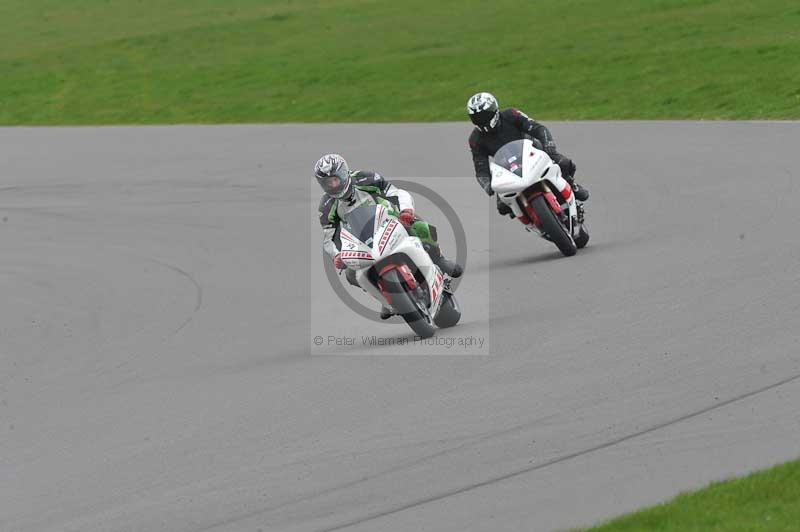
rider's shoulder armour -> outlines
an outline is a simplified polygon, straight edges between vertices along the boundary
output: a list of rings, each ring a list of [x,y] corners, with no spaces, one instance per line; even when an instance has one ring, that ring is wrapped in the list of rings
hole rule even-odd
[[[372,171],[367,171],[359,170],[351,173],[351,177],[355,186],[361,190],[368,192],[380,194],[386,192],[387,184],[385,180],[379,173]]]
[[[530,117],[525,113],[519,109],[511,107],[503,110],[501,113],[504,117],[509,117],[516,120],[530,120]]]

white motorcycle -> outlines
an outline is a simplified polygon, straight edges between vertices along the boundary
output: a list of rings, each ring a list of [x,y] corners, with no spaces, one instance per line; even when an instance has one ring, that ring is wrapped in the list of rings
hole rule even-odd
[[[460,308],[449,287],[449,280],[432,261],[418,237],[410,236],[393,212],[383,205],[362,205],[350,212],[340,231],[341,258],[348,267],[354,270],[357,282],[368,294],[400,315],[417,335],[424,338],[431,337],[435,331],[434,325],[440,328],[451,327],[457,324],[461,316]]]
[[[510,207],[515,217],[525,226],[526,230],[537,233],[543,238],[554,243],[565,256],[576,255],[577,249],[585,247],[589,240],[589,234],[585,226],[583,205],[577,203],[569,185],[562,175],[560,167],[543,150],[537,149],[529,139],[508,142],[497,151],[491,164],[491,186],[501,201]]]

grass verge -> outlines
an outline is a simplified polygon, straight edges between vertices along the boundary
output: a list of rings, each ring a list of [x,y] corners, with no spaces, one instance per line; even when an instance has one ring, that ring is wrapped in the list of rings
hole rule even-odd
[[[740,478],[714,483],[698,491],[679,495],[670,501],[660,505],[617,518],[583,532],[629,532],[640,531],[673,532],[794,532],[800,529],[800,460],[784,464]]]
[[[3,0],[0,9],[0,124],[47,124],[420,121],[463,120],[466,97],[479,90],[493,91],[505,105],[518,105],[538,119],[800,119],[800,4],[783,0],[603,0],[481,1],[271,0]]]

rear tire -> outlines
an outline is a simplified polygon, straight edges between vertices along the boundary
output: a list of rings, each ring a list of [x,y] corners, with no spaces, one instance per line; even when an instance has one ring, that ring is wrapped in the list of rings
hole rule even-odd
[[[442,296],[444,299],[440,307],[439,311],[434,319],[434,323],[440,328],[446,328],[454,326],[459,322],[461,316],[461,312],[454,295],[446,291]]]
[[[551,209],[544,196],[541,195],[534,198],[531,204],[541,223],[542,230],[549,236],[551,240],[565,256],[574,256],[577,252],[577,246],[564,227],[557,218],[555,213]]]
[[[396,270],[390,270],[383,277],[383,281],[386,291],[390,294],[392,306],[402,317],[413,331],[419,336],[423,338],[428,338],[434,335],[435,328],[428,313],[421,309],[413,296],[409,294],[408,289],[401,277]]]
[[[584,226],[581,226],[579,234],[577,238],[575,239],[575,243],[578,249],[582,249],[588,244],[589,238],[589,234],[586,230]]]

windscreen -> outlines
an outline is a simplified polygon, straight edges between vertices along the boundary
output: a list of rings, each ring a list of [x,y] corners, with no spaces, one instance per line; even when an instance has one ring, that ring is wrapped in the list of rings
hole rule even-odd
[[[503,168],[510,171],[518,176],[522,177],[522,160],[524,140],[517,140],[506,144],[497,151],[494,156],[494,163]]]
[[[371,242],[374,232],[374,222],[377,205],[365,205],[357,208],[350,212],[347,216],[347,220],[344,225],[350,233],[364,243]]]

